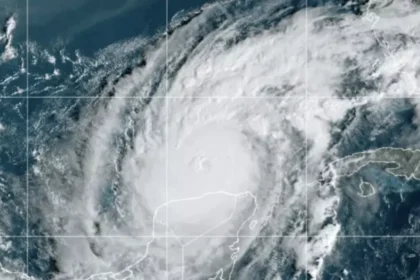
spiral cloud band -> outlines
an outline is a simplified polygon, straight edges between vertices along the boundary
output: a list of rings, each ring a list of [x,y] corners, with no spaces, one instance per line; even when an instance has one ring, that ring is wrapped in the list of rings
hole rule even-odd
[[[359,14],[333,4],[312,7],[279,1],[239,1],[208,4],[197,10],[175,14],[167,31],[152,38],[139,38],[109,47],[92,59],[79,55],[73,60],[64,51],[54,57],[33,44],[30,55],[44,53],[39,60],[56,66],[51,76],[33,74],[33,92],[65,93],[76,79],[90,95],[80,97],[77,103],[66,103],[63,110],[56,109],[55,115],[66,116],[56,122],[66,125],[66,133],[46,143],[51,116],[39,113],[40,121],[29,127],[33,134],[32,164],[29,172],[30,182],[37,187],[28,206],[31,213],[30,223],[35,225],[32,234],[52,236],[50,240],[40,239],[39,263],[53,258],[56,272],[49,278],[42,269],[32,274],[18,273],[19,262],[8,261],[0,269],[6,279],[153,279],[325,279],[325,264],[338,247],[340,235],[359,234],[343,224],[340,214],[346,198],[351,197],[355,205],[368,198],[372,209],[379,204],[376,187],[365,178],[356,191],[349,187],[353,175],[376,163],[394,163],[404,166],[400,158],[417,155],[406,150],[395,152],[385,150],[387,146],[414,146],[418,136],[413,128],[418,122],[417,84],[420,66],[419,45],[419,6],[407,1],[383,3],[369,2]],[[69,77],[62,77],[57,60],[69,63],[75,68]],[[403,113],[408,110],[412,111],[411,126],[402,126]],[[123,56],[129,52],[137,53],[128,69]],[[54,75],[63,80],[60,86],[46,86]],[[393,157],[391,162],[383,159],[384,150]],[[106,61],[113,52],[118,59]],[[10,174],[14,185],[22,184]],[[396,177],[408,173],[387,173]],[[100,69],[104,64],[114,68]]]

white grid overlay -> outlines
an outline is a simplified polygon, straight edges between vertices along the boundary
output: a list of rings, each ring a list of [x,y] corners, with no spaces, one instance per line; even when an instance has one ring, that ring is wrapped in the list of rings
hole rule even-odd
[[[308,268],[308,243],[309,223],[309,219],[308,214],[309,216],[308,205],[309,205],[308,198],[308,182],[307,178],[308,172],[308,144],[307,125],[307,121],[308,113],[307,115],[308,107],[308,0],[305,0],[305,113],[304,117],[305,151],[305,192],[306,196],[305,201],[306,206],[305,221],[306,233],[305,231],[306,236],[305,249],[305,269],[306,267],[305,275],[305,279],[307,279],[308,273],[307,274]]]
[[[26,158],[26,200],[26,256],[26,274],[29,275],[29,0],[26,0]]]
[[[149,98],[136,96],[128,97],[76,96],[30,96],[29,73],[29,0],[26,0],[26,96],[0,96],[0,99],[26,99],[26,166],[27,170],[26,179],[26,235],[4,235],[0,234],[0,238],[22,238],[26,239],[26,274],[29,275],[29,240],[32,238],[122,238],[150,238],[153,236],[143,235],[132,236],[124,235],[94,236],[78,235],[31,235],[29,227],[29,124],[29,103],[31,99],[114,99],[118,98],[133,99],[144,99]],[[210,98],[231,99],[285,99],[297,99],[304,100],[305,104],[305,115],[304,119],[305,123],[305,177],[306,199],[306,219],[308,219],[308,211],[307,154],[308,149],[307,128],[307,123],[308,99],[318,99],[323,100],[327,99],[336,100],[344,100],[345,98],[326,96],[308,96],[307,86],[308,84],[308,1],[306,0],[305,13],[305,21],[306,41],[305,58],[306,62],[305,73],[305,96],[286,97],[280,96],[257,96],[243,97],[221,96],[196,96],[192,97],[178,96],[157,96],[152,98],[165,99],[166,117],[169,118],[169,100],[172,99],[201,98],[206,99]],[[306,239],[305,255],[307,265],[308,239],[317,236],[310,236],[308,232],[308,225],[306,225],[306,235],[254,235],[240,235],[231,236],[221,235],[187,236],[176,236],[179,238],[189,238],[193,237],[208,238],[233,238],[237,237],[244,238],[299,238]],[[420,238],[420,235],[338,235],[337,238],[352,238],[356,239],[377,238],[408,238],[406,239]],[[169,25],[168,10],[168,0],[165,0],[166,4],[166,47],[165,83],[166,93],[168,93],[168,29]],[[170,236],[167,227],[165,236],[154,236],[154,238],[161,238],[166,240],[166,269],[167,267],[166,279],[169,279],[168,267],[169,243],[168,238],[175,238]],[[168,146],[166,146],[166,204],[169,200],[168,198],[169,192],[168,171],[169,167],[168,150]],[[381,96],[380,99],[415,99],[420,98],[420,96]],[[168,207],[166,207],[166,222],[168,225]],[[375,100],[370,97],[366,97],[366,100]],[[166,128],[166,137],[168,137],[168,127]],[[168,119],[165,125],[168,126]],[[365,99],[362,96],[361,100]]]
[[[394,96],[391,95],[387,96],[374,97],[370,96],[361,96],[353,98],[344,97],[336,96],[304,96],[306,95],[298,96],[238,96],[234,97],[230,96],[217,95],[207,96],[155,96],[151,97],[141,96],[115,96],[111,97],[107,96],[9,96],[0,96],[0,99],[30,99],[28,100],[37,99],[105,99],[103,100],[112,99],[144,99],[146,100],[150,98],[157,99],[233,99],[262,99],[277,100],[275,99],[284,100],[329,100],[343,100],[366,101],[377,101],[391,99],[420,99],[420,95]]]
[[[165,224],[166,222],[166,229],[165,227],[166,233],[165,241],[166,249],[166,258],[165,262],[166,268],[166,280],[169,280],[169,219],[168,221],[169,213],[168,214],[169,209],[168,205],[169,199],[169,177],[168,179],[169,173],[169,145],[168,141],[169,137],[169,104],[168,99],[165,99],[165,112],[166,116],[165,129],[165,138],[166,136],[165,151],[166,157],[165,162],[166,166],[165,181],[166,184],[165,189],[165,203],[166,219]],[[169,6],[168,0],[165,0],[165,18],[166,22],[165,47],[165,96],[167,96],[168,90],[168,83],[169,85],[168,76],[168,45],[169,19],[168,4]],[[182,258],[182,266],[184,266],[184,261]]]
[[[201,235],[197,236],[193,235],[178,235],[175,237],[171,235],[154,235],[156,236],[148,235],[131,235],[133,236],[125,235],[59,235],[0,235],[0,238],[33,239],[46,239],[50,238],[73,239],[86,239],[84,238],[93,239],[110,239],[114,238],[118,239],[125,238],[129,239],[130,238],[136,239],[149,238],[153,237],[159,239],[174,238],[172,239],[179,238],[237,238],[235,237],[244,238],[254,238],[271,239],[269,238],[279,239],[283,238],[290,239],[294,238],[299,239],[314,238],[319,236],[314,236],[303,234],[305,235],[237,235]],[[339,235],[336,237],[340,239],[353,238],[387,238],[391,239],[396,238],[420,239],[420,235]]]

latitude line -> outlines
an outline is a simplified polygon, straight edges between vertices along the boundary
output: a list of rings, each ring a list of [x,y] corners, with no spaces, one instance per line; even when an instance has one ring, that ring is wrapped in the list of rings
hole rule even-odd
[[[299,95],[297,96],[154,96],[150,97],[140,96],[115,96],[111,97],[105,96],[0,96],[0,99],[111,99],[156,99],[223,99],[274,99],[285,100],[289,99],[292,100],[296,99],[298,100],[311,99],[332,100],[355,101],[379,101],[389,99],[420,99],[420,95],[412,96],[356,96],[352,98],[341,97],[337,96],[305,96]]]
[[[191,235],[184,236],[164,235],[159,236],[145,235],[132,236],[124,235],[96,236],[74,235],[0,235],[0,238],[26,238],[30,239],[53,238],[60,238],[67,239],[73,238],[77,239],[78,238],[101,239],[124,238],[154,238],[182,238],[238,238],[288,238],[292,239],[294,238],[298,239],[307,238],[316,238],[321,236],[315,235],[308,235],[304,234],[304,235],[242,235],[197,235],[199,236]],[[420,239],[420,235],[337,235],[337,238],[359,238],[363,239],[372,238],[405,238]]]

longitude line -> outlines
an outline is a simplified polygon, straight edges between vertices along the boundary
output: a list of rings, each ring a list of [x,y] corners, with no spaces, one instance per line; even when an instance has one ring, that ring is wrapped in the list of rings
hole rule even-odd
[[[29,277],[29,0],[26,0],[26,273]]]
[[[185,252],[185,248],[186,247],[182,246],[182,263],[181,270],[182,268],[181,273],[181,280],[184,280],[185,268],[184,264]]]
[[[165,0],[165,10],[166,28],[165,37],[166,41],[165,48],[165,54],[166,58],[165,65],[165,104],[166,114],[165,135],[166,139],[165,144],[166,149],[165,155],[166,153],[166,170],[165,179],[166,184],[165,188],[166,196],[166,226],[165,234],[166,234],[165,240],[166,248],[166,280],[170,279],[169,278],[169,244],[168,239],[169,229],[168,212],[169,190],[169,177],[168,179],[169,171],[169,143],[168,145],[169,137],[168,135],[169,131],[169,102],[167,98],[168,92],[168,29],[169,31],[168,24],[168,0]]]
[[[309,221],[308,212],[308,203],[309,205],[308,196],[308,187],[307,183],[308,169],[308,153],[307,120],[308,114],[307,116],[308,106],[308,0],[305,0],[305,114],[304,118],[305,140],[305,180],[306,202],[305,225],[306,229],[305,252],[305,280],[308,276],[308,242],[309,230],[308,225],[309,227],[308,219]]]

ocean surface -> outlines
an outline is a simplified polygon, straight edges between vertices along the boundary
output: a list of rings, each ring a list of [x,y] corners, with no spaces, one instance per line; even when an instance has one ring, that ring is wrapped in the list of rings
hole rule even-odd
[[[175,1],[102,0],[46,1],[0,0],[0,54],[0,279],[66,280],[75,279],[167,279],[363,280],[419,279],[420,275],[420,153],[419,140],[420,7],[413,1],[359,2],[337,1]]]

